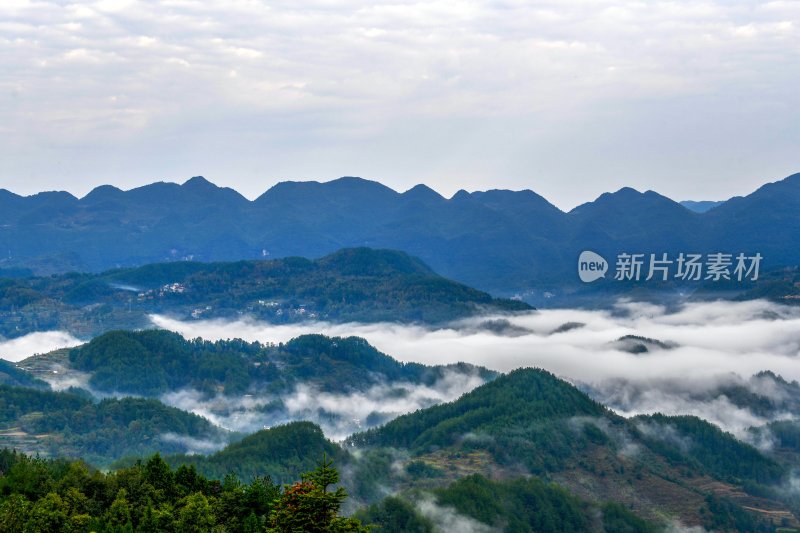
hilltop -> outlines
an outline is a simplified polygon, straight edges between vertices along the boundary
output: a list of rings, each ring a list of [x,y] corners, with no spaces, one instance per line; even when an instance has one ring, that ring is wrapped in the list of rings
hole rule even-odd
[[[214,318],[238,319],[244,315],[274,323],[290,323],[310,320],[378,322],[382,321],[439,324],[483,313],[499,313],[531,310],[530,306],[522,302],[498,298],[440,276],[418,259],[398,251],[357,248],[341,250],[316,260],[294,257],[281,259],[212,263],[187,261],[153,264],[135,268],[113,270],[98,274],[73,273],[43,277],[0,279],[0,335],[13,338],[33,331],[51,329],[65,330],[79,337],[91,337],[110,330],[150,327],[149,315],[155,313],[186,320]]]

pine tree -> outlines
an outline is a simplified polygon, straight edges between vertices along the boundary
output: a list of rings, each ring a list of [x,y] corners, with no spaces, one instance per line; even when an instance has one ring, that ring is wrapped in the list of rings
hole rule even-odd
[[[298,531],[309,533],[366,533],[370,530],[355,519],[337,516],[341,506],[347,495],[343,487],[338,487],[332,491],[328,489],[339,481],[339,473],[324,455],[322,460],[315,470],[302,476],[302,480],[285,488],[270,517],[267,533],[292,533]]]

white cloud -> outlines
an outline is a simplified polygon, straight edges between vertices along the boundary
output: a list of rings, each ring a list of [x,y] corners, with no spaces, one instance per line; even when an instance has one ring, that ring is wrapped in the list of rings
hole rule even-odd
[[[798,415],[785,389],[768,377],[750,377],[763,370],[770,370],[789,380],[800,380],[800,308],[760,301],[691,303],[672,310],[656,305],[622,301],[611,310],[595,311],[568,309],[539,311],[508,318],[514,334],[495,334],[485,323],[498,317],[479,317],[434,330],[419,326],[384,323],[373,324],[308,322],[303,324],[273,325],[248,319],[232,322],[217,320],[184,322],[157,315],[151,317],[155,326],[176,331],[188,338],[202,337],[209,340],[233,338],[265,342],[285,342],[304,333],[320,333],[333,336],[358,335],[395,359],[437,365],[464,361],[504,372],[521,367],[541,367],[590,390],[594,397],[626,416],[656,412],[697,415],[747,440],[747,428]],[[309,419],[321,424],[327,435],[338,440],[359,429],[432,404],[453,399],[481,384],[478,377],[450,372],[430,387],[397,382],[347,394],[325,393],[302,383],[282,398],[283,406],[268,406],[278,398],[258,394],[233,398],[219,397],[207,398],[195,391],[175,391],[164,396],[165,403],[200,414],[220,426],[245,432],[296,419]],[[14,362],[34,354],[77,344],[81,341],[62,332],[42,332],[0,343],[0,356]],[[775,403],[768,411],[753,412],[746,404],[737,405],[726,394],[732,388],[749,391]],[[651,344],[649,353],[631,354],[616,340],[625,335],[637,335],[669,343],[669,350]],[[59,389],[70,385],[85,386],[86,374],[52,375],[49,380]],[[559,332],[560,325],[579,322],[581,326]]]
[[[451,327],[433,330],[422,327],[393,324],[345,324],[311,323],[278,326],[247,320],[235,322],[213,321],[182,322],[159,316],[151,317],[156,326],[176,331],[189,338],[200,336],[209,339],[237,337],[252,341],[283,342],[307,332],[339,336],[357,335],[363,337],[382,351],[400,360],[432,364],[444,364],[462,361],[501,371],[522,367],[541,367],[571,381],[591,385],[596,396],[626,416],[659,411],[667,414],[693,414],[709,420],[743,438],[747,427],[786,417],[787,413],[755,414],[747,408],[734,405],[720,390],[724,385],[739,385],[766,397],[778,399],[780,392],[770,380],[747,379],[761,370],[771,370],[789,380],[800,380],[800,308],[783,306],[763,301],[747,302],[722,301],[689,304],[672,311],[649,304],[622,302],[612,311],[562,310],[544,310],[507,319],[519,328],[513,336],[497,335],[479,327],[486,318],[468,320]],[[629,354],[616,340],[625,335],[637,335],[675,344],[669,349],[654,348],[646,354]],[[584,323],[582,327],[554,334],[561,325],[571,322]]]
[[[292,391],[278,395],[252,393],[241,396],[226,396],[220,395],[209,397],[195,390],[180,390],[165,394],[160,398],[164,403],[202,416],[216,425],[229,430],[247,433],[295,420],[307,420],[318,424],[328,438],[339,441],[354,433],[386,422],[398,416],[443,402],[450,401],[484,383],[481,378],[472,373],[444,372],[443,377],[430,385],[417,385],[410,383],[400,382],[389,385],[374,385],[366,390],[347,393],[333,393],[321,391],[307,384],[300,383]]]
[[[37,354],[43,354],[58,349],[76,346],[82,343],[80,340],[65,332],[57,331],[34,332],[9,340],[4,340],[0,339],[0,358],[4,359],[8,361],[17,362],[30,356]]]
[[[229,443],[225,438],[209,439],[200,439],[186,435],[169,432],[159,436],[159,439],[165,442],[179,444],[185,448],[187,454],[208,454],[219,450],[225,447]]]
[[[668,154],[695,140],[691,113],[704,119],[699,132],[726,137],[726,130],[713,122],[722,109],[751,125],[793,124],[800,11],[796,3],[657,1],[470,2],[465,0],[426,2],[337,2],[267,3],[259,1],[151,2],[124,0],[83,1],[68,4],[18,1],[0,4],[5,36],[0,45],[4,83],[24,88],[16,97],[0,93],[0,122],[13,125],[13,143],[30,151],[9,149],[0,171],[5,178],[20,174],[53,180],[54,162],[33,148],[46,145],[52,154],[74,154],[59,161],[61,173],[90,180],[66,188],[86,187],[106,179],[147,181],[165,174],[183,178],[195,170],[235,181],[250,196],[264,191],[263,178],[335,176],[345,170],[381,177],[399,187],[424,179],[448,193],[486,177],[525,181],[533,172],[542,179],[542,192],[557,192],[546,171],[566,172],[582,158],[564,156],[578,152],[604,177],[614,176],[613,169],[596,168],[604,143],[628,140],[626,127],[645,127],[644,139]],[[611,166],[651,165],[659,155],[628,150],[614,155]],[[123,108],[145,117],[136,121],[119,120],[119,110],[105,103],[108,95],[126,93],[129,98]],[[205,144],[227,134],[231,149],[208,154]],[[40,181],[19,180],[19,187],[42,188]],[[652,135],[668,137],[673,143],[648,141]],[[781,129],[787,143],[797,130]],[[735,132],[743,141],[752,139],[747,130]],[[765,97],[774,110],[758,110]],[[673,161],[669,183],[678,181]],[[604,189],[602,181],[591,185],[592,192]],[[683,188],[698,187],[687,178]],[[411,151],[428,157],[407,157]]]
[[[499,530],[482,523],[470,517],[461,514],[454,508],[450,506],[439,505],[434,498],[428,495],[423,495],[414,503],[417,511],[432,522],[437,533],[444,533],[453,531],[457,531],[463,533],[497,533]]]
[[[150,317],[156,326],[177,331],[187,337],[201,336],[210,339],[240,337],[249,340],[283,342],[304,333],[321,333],[338,336],[355,335],[363,337],[379,349],[402,361],[441,364],[463,361],[505,371],[524,366],[539,366],[573,379],[591,382],[601,378],[639,378],[688,377],[714,376],[734,372],[746,377],[764,369],[772,370],[789,379],[800,379],[800,309],[761,301],[749,302],[721,301],[686,305],[674,312],[651,304],[622,303],[614,310],[591,311],[570,309],[544,310],[509,318],[513,325],[530,330],[529,334],[510,336],[495,335],[478,327],[487,317],[469,320],[450,327],[433,330],[424,327],[393,324],[347,324],[311,323],[276,325],[247,320],[232,323],[223,321],[199,321],[183,322],[157,315]],[[678,344],[676,348],[638,355],[619,350],[613,341],[625,335],[637,335]],[[569,322],[581,322],[585,326],[562,333],[550,334],[560,326]]]

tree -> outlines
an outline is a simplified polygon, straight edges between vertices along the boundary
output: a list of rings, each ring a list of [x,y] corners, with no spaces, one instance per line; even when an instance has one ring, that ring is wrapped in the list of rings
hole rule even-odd
[[[48,494],[34,504],[34,505],[24,529],[25,533],[50,533],[62,531],[67,521],[67,516],[64,502],[58,494],[52,493]]]
[[[0,504],[0,533],[22,533],[26,522],[29,516],[31,507],[30,503],[24,496],[17,494],[13,494]]]
[[[108,511],[106,519],[108,524],[113,527],[123,527],[131,523],[131,510],[130,505],[127,499],[127,493],[125,489],[120,489],[117,494]]]
[[[138,526],[137,533],[156,533],[158,530],[158,521],[155,515],[151,504],[148,504],[145,509]]]
[[[169,499],[172,495],[175,488],[174,476],[169,465],[163,459],[157,452],[145,463],[144,470],[144,479],[148,482],[158,491],[161,498]]]
[[[205,496],[202,493],[198,492],[184,498],[184,506],[180,511],[177,526],[178,531],[185,533],[209,533],[215,522],[211,507]]]
[[[332,491],[327,490],[339,481],[339,473],[325,455],[315,470],[302,476],[301,481],[285,487],[270,516],[267,533],[293,533],[299,531],[310,533],[338,533],[351,532],[356,533],[369,532],[369,528],[363,526],[358,519],[337,516],[342,504],[347,496],[343,487],[339,487]]]

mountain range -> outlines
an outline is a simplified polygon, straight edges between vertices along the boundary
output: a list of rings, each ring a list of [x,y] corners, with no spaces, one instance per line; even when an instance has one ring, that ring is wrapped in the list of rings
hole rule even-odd
[[[800,264],[800,173],[765,185],[751,194],[730,199],[700,214],[709,205],[683,205],[655,192],[622,188],[565,213],[531,190],[460,191],[448,199],[423,184],[401,193],[373,181],[348,176],[328,182],[281,182],[251,202],[230,188],[221,188],[198,176],[181,185],[161,182],[126,191],[102,185],[80,199],[65,192],[45,192],[25,197],[0,189],[0,248],[5,256],[0,266],[6,276],[74,271],[98,272],[109,268],[139,266],[147,263],[184,260],[213,261],[301,256],[315,259],[345,247],[393,248],[414,255],[442,275],[480,289],[505,295],[577,284],[576,263],[580,251],[589,249],[611,258],[622,252],[649,253],[701,252],[762,253],[762,269]]]
[[[82,456],[94,464],[107,465],[109,459],[120,458],[111,468],[142,465],[141,455],[159,449],[173,468],[183,466],[228,485],[261,478],[288,483],[325,456],[342,468],[342,483],[351,495],[350,511],[361,509],[360,517],[391,532],[448,531],[445,526],[422,528],[401,524],[424,523],[434,517],[429,507],[452,507],[451,516],[469,517],[486,531],[668,531],[690,526],[715,531],[797,531],[800,500],[790,487],[796,462],[798,425],[795,419],[752,430],[775,432],[774,447],[759,450],[697,417],[653,415],[625,418],[594,400],[573,385],[541,369],[523,368],[495,377],[452,401],[416,410],[337,443],[327,439],[318,425],[302,421],[261,429],[205,456],[176,453],[185,441],[226,437],[208,421],[151,399],[134,398],[94,400],[86,389],[58,393],[36,388],[0,385],[0,422],[16,446],[52,441],[61,444],[41,449],[58,457]],[[313,360],[321,356],[358,368],[364,378],[379,367],[387,380],[392,373],[436,372],[437,368],[405,367],[356,339],[334,339],[313,335],[274,349],[296,352],[300,343]],[[75,365],[99,349],[104,359],[91,369],[93,375],[130,372],[124,361],[129,346],[116,334],[109,334],[75,351],[70,358]],[[151,369],[173,368],[172,359],[187,361],[190,355],[175,348],[175,338],[165,331],[121,334],[150,348]],[[223,349],[266,349],[234,342],[214,345],[195,341],[189,344],[204,350],[203,359]],[[188,375],[212,375],[222,382],[224,374],[218,366],[211,372],[195,361]],[[332,387],[342,387],[342,378],[326,376]],[[19,483],[19,475],[9,477],[6,487]],[[120,353],[108,358],[109,342]]]

